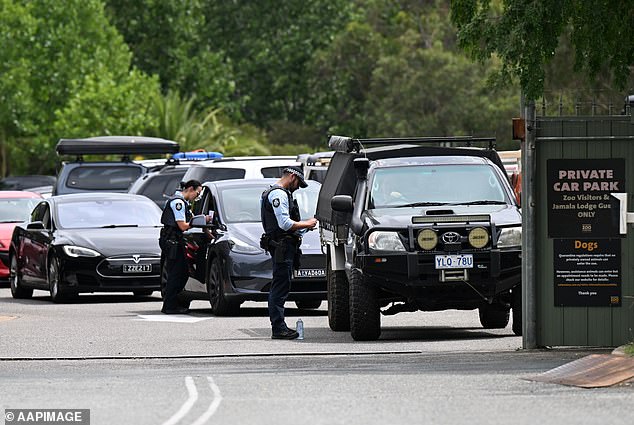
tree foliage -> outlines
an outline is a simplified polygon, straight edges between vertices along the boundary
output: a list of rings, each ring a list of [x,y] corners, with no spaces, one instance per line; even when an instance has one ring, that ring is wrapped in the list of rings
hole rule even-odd
[[[159,76],[163,92],[177,91],[186,96],[194,96],[195,101],[194,106],[199,109],[223,107],[224,111],[238,117],[242,100],[234,96],[235,86],[232,63],[225,57],[222,40],[206,38],[205,29],[207,24],[205,13],[208,1],[202,0],[143,0],[132,2],[125,0],[106,0],[106,6],[112,21],[118,29],[134,54],[133,64],[149,74],[154,74]]]
[[[318,52],[312,64],[311,89],[314,94],[310,110],[314,121],[324,132],[350,134],[362,136],[444,136],[461,134],[496,135],[502,141],[510,139],[510,120],[519,105],[519,97],[513,87],[502,89],[488,85],[487,77],[499,65],[493,60],[476,66],[458,50],[455,32],[450,22],[448,2],[438,0],[425,3],[405,0],[376,0],[361,3],[355,17],[328,47]]]
[[[484,59],[496,55],[502,60],[501,79],[518,78],[522,89],[528,99],[537,99],[543,94],[546,80],[546,67],[554,57],[562,36],[569,36],[575,59],[575,69],[594,79],[605,70],[617,87],[623,90],[631,72],[631,65],[634,61],[634,11],[631,2],[616,0],[597,2],[582,0],[531,0],[454,0],[451,5],[453,22],[457,25],[460,44],[475,58]]]
[[[107,20],[100,0],[70,0],[63,2],[52,0],[0,0],[0,38],[3,42],[0,54],[0,88],[6,97],[7,107],[0,108],[0,136],[4,136],[12,172],[27,171],[40,173],[55,170],[55,156],[50,154],[58,138],[68,136],[58,132],[67,130],[76,136],[81,129],[84,137],[106,133],[138,133],[142,131],[143,111],[147,111],[147,94],[152,91],[152,80],[137,71],[130,71],[131,54],[119,33]]]

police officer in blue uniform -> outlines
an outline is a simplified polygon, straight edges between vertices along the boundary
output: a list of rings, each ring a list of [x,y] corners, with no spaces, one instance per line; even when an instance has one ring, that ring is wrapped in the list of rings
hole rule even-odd
[[[313,229],[317,223],[315,217],[302,221],[297,203],[292,197],[292,193],[299,188],[307,187],[301,168],[290,165],[283,170],[283,177],[262,194],[261,203],[261,215],[264,232],[260,245],[273,256],[273,276],[268,299],[268,306],[273,339],[294,339],[298,337],[298,333],[286,325],[284,315],[284,305],[290,290],[292,271],[298,255],[301,242],[301,236],[306,230]]]
[[[167,278],[163,303],[162,312],[166,314],[184,314],[189,312],[188,308],[178,305],[178,295],[184,287],[188,279],[188,266],[185,251],[183,232],[192,227],[189,223],[192,217],[189,203],[199,197],[203,187],[198,180],[189,180],[182,187],[182,191],[176,191],[174,195],[168,199],[162,213],[161,222],[164,226],[161,230],[159,241],[167,272]]]

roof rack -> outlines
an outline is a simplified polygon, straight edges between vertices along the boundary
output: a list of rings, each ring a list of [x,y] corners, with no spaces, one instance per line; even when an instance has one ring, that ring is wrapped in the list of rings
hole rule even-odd
[[[102,155],[110,155],[119,154],[123,155],[144,154],[158,154],[175,153],[179,151],[179,145],[177,142],[154,137],[134,136],[104,136],[100,137],[95,137],[79,139],[60,139],[56,146],[57,155],[77,155],[77,156],[93,154]]]
[[[496,143],[496,138],[475,138],[471,136],[432,137],[413,137],[357,139],[349,137],[332,135],[334,136],[330,136],[328,145],[330,149],[341,152],[359,152],[367,146],[380,145],[418,144],[436,144],[440,143],[452,145],[458,143],[463,145],[470,148],[473,144],[488,143],[488,149],[495,149]]]

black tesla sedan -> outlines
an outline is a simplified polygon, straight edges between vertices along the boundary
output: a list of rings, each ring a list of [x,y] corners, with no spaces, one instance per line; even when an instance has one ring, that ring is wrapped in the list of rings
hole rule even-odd
[[[193,208],[195,215],[214,211],[214,225],[218,237],[213,237],[203,229],[191,229],[185,232],[187,257],[189,261],[189,279],[180,299],[185,304],[193,299],[208,299],[215,315],[235,315],[243,301],[266,301],[272,278],[272,258],[259,247],[260,236],[263,232],[260,214],[260,199],[264,190],[278,179],[248,179],[209,182],[204,184],[200,199],[195,202]],[[295,271],[288,300],[294,301],[299,308],[318,308],[326,296],[325,254],[322,254],[318,231],[309,231],[304,235],[301,247],[303,254],[300,269]],[[303,220],[314,216],[320,187],[318,182],[310,181],[307,188],[298,190],[294,195],[300,207]]]
[[[131,292],[139,296],[149,295],[160,288],[160,249],[158,243],[161,210],[149,199],[140,195],[109,193],[83,193],[54,196],[44,200],[35,207],[28,221],[16,227],[13,232],[9,254],[10,262],[10,285],[13,298],[30,298],[34,289],[50,291],[52,301],[60,302],[70,298],[81,292]]]

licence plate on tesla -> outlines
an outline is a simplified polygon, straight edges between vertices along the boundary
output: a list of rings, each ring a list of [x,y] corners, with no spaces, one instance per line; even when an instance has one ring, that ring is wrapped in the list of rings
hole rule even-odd
[[[316,278],[325,277],[326,275],[325,269],[300,269],[294,271],[294,277],[301,278]]]
[[[435,255],[435,269],[458,269],[473,268],[473,254],[461,254],[459,255]]]
[[[124,264],[123,267],[123,273],[136,273],[151,272],[152,268],[151,264]]]

